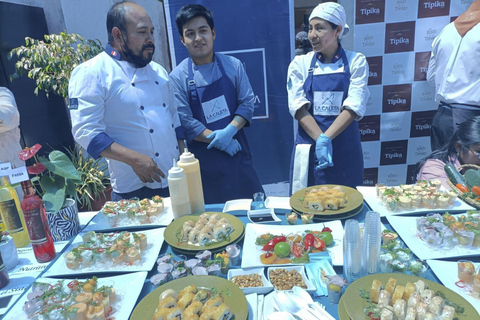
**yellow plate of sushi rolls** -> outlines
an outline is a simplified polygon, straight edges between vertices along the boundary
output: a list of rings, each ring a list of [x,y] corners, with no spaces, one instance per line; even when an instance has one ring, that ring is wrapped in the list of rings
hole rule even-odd
[[[351,213],[360,212],[363,206],[363,195],[355,189],[350,187],[338,185],[318,185],[302,189],[294,193],[290,198],[290,205],[294,211],[302,213],[310,213],[319,216],[333,216],[337,219],[339,215],[351,216]]]
[[[172,314],[165,314],[165,319],[177,319],[175,312],[180,313],[186,318],[186,313],[205,312],[212,312],[211,319],[222,319],[226,316],[234,315],[236,320],[246,320],[248,316],[248,304],[245,296],[241,289],[234,283],[223,278],[214,276],[189,276],[171,281],[157,288],[140,301],[131,315],[130,320],[148,320],[161,318],[162,308],[170,308],[162,310]],[[196,306],[197,310],[193,310]]]
[[[230,214],[217,212],[206,212],[201,214],[187,215],[175,220],[165,229],[164,236],[166,242],[172,247],[182,252],[193,252],[205,250],[218,251],[224,248],[229,244],[238,242],[244,235],[245,228],[243,223],[236,217]]]
[[[469,302],[453,291],[438,283],[415,276],[398,273],[386,273],[382,274],[374,274],[363,277],[350,284],[341,298],[349,304],[342,303],[351,319],[370,319],[363,311],[370,306],[377,307],[382,304],[386,307],[382,307],[383,315],[382,319],[405,319],[409,313],[421,313],[424,315],[431,312],[435,319],[440,318],[447,320],[456,318],[461,319],[478,319],[478,314]],[[365,296],[372,300],[372,304],[366,301]],[[408,305],[416,307],[410,309]],[[339,317],[343,320],[349,318]],[[455,310],[454,306],[458,306]]]

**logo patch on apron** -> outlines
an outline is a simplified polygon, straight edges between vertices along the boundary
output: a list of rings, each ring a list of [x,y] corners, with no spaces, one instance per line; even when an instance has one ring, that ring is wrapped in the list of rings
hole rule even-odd
[[[230,116],[230,112],[224,95],[223,95],[209,101],[201,103],[202,107],[205,117],[207,124],[217,121]]]
[[[339,91],[314,91],[314,115],[323,116],[335,116],[340,114],[343,102],[343,92]]]

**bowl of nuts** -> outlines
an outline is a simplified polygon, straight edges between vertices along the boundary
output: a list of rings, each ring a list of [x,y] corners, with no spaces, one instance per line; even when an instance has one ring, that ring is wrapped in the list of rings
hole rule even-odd
[[[264,268],[255,268],[246,270],[240,269],[230,269],[227,276],[228,280],[238,285],[245,295],[253,293],[261,294],[265,294],[273,290],[273,286],[267,279],[264,274]]]
[[[292,290],[293,286],[298,286],[305,289],[309,293],[315,292],[315,287],[309,280],[306,275],[304,266],[291,266],[289,267],[270,267],[267,271],[268,279],[272,284],[276,291],[287,290]]]

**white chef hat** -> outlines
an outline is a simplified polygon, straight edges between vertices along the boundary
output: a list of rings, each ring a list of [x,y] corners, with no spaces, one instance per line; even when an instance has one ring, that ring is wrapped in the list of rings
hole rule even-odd
[[[342,32],[338,38],[342,38],[347,35],[350,29],[346,21],[346,16],[344,8],[340,4],[333,2],[324,2],[315,7],[312,12],[309,18],[309,21],[315,18],[319,18],[330,22],[334,24],[342,26]]]

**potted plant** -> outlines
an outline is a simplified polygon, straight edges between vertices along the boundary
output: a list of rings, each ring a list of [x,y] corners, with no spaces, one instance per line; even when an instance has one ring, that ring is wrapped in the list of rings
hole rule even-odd
[[[25,40],[26,45],[15,48],[10,51],[7,58],[10,59],[15,55],[19,58],[15,65],[15,73],[10,76],[11,81],[18,78],[26,73],[29,78],[35,80],[36,86],[34,92],[37,96],[39,90],[45,90],[47,97],[52,92],[64,98],[67,106],[68,87],[71,71],[78,65],[102,52],[103,50],[100,40],[86,40],[78,34],[63,33],[57,34],[44,35],[45,41],[26,37]]]
[[[19,153],[20,160],[26,161],[33,158],[34,164],[27,167],[28,173],[36,175],[31,181],[37,192],[42,198],[44,204],[52,235],[55,241],[62,240],[67,240],[78,234],[80,227],[78,216],[78,208],[75,200],[77,196],[76,187],[83,183],[80,174],[68,156],[63,152],[56,150],[50,152],[48,158],[41,156],[36,157],[36,153],[40,150],[41,145],[37,144],[30,148],[26,148]]]
[[[6,269],[9,270],[13,269],[19,262],[17,249],[12,238],[7,231],[2,231],[0,234],[0,250]]]
[[[80,207],[80,211],[99,211],[107,200],[111,200],[111,194],[112,188],[110,185],[110,179],[108,173],[108,167],[103,158],[94,159],[85,154],[85,150],[77,144],[74,149],[69,151],[69,156],[72,162],[79,172],[83,183],[76,186],[76,200]]]

